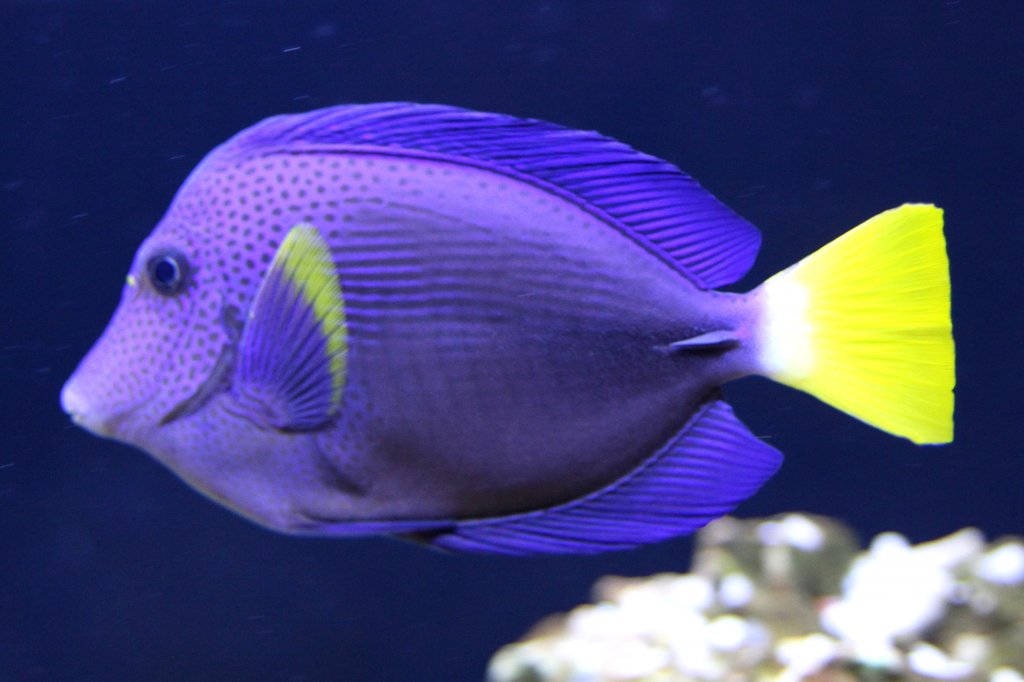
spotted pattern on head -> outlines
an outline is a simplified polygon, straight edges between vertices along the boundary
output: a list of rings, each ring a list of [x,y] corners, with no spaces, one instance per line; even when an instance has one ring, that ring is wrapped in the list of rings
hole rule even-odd
[[[352,220],[351,204],[346,208],[346,199],[351,199],[354,193],[369,195],[373,184],[379,183],[379,177],[357,173],[342,175],[341,168],[362,161],[321,156],[293,158],[286,154],[224,163],[214,157],[200,167],[180,193],[169,215],[194,225],[201,231],[205,258],[209,259],[208,267],[216,272],[225,301],[246,310],[276,251],[291,228],[300,222],[314,225],[329,239],[339,237],[337,232],[331,233],[332,225]],[[365,179],[361,185],[353,185],[352,180]]]
[[[209,381],[230,382],[230,370],[223,358],[234,352],[245,317],[275,255],[289,231],[297,224],[312,224],[326,240],[336,264],[346,261],[353,295],[366,297],[379,285],[366,257],[346,253],[346,240],[375,211],[396,201],[413,200],[418,204],[467,199],[471,191],[481,189],[489,180],[481,179],[472,187],[461,187],[448,167],[383,155],[343,155],[262,150],[261,154],[236,154],[229,145],[212,152],[189,176],[151,236],[141,246],[129,275],[139,286],[128,286],[115,319],[82,367],[88,394],[104,393],[102,412],[131,410],[147,426],[191,411],[213,391]],[[160,296],[145,284],[145,264],[157,248],[173,249],[188,257],[192,281],[181,293],[171,297]],[[359,325],[366,321],[363,309],[356,305],[350,322]],[[499,192],[512,191],[513,185],[497,181],[490,188]],[[103,365],[102,371],[88,371],[87,364]],[[453,182],[437,182],[437,176],[450,176]],[[550,200],[544,195],[537,200],[542,207]],[[387,230],[381,230],[378,239],[388,239]]]
[[[102,337],[77,370],[75,380],[77,393],[88,396],[88,413],[103,416],[98,426],[109,429],[126,420],[132,433],[142,427],[154,425],[171,406],[197,390],[204,380],[204,369],[215,362],[224,343],[223,333],[219,326],[210,323],[211,311],[220,309],[218,292],[204,285],[204,274],[195,265],[195,241],[188,231],[163,223],[140,247],[126,280],[120,305]],[[155,258],[172,251],[180,255],[186,270],[186,282],[174,296],[162,293],[151,280],[147,265]]]

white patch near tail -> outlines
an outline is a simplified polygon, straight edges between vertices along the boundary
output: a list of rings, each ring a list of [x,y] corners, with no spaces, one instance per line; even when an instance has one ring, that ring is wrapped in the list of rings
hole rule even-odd
[[[811,329],[808,313],[810,294],[805,286],[794,277],[786,275],[788,270],[773,276],[771,286],[763,286],[762,328],[760,332],[761,346],[760,364],[764,373],[778,380],[782,377],[797,379],[807,376],[813,366],[813,350],[811,346]]]

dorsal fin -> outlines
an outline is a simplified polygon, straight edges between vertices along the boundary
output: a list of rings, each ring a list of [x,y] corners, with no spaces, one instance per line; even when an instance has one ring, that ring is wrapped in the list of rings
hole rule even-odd
[[[354,148],[390,148],[443,157],[500,172],[545,187],[607,219],[671,263],[702,288],[715,288],[739,280],[751,267],[761,242],[758,230],[727,207],[672,164],[637,151],[620,142],[591,131],[572,130],[542,121],[472,111],[449,106],[406,103],[382,103],[366,105],[344,105],[305,113],[271,117],[243,131],[216,150],[214,154],[238,157],[301,149],[343,153]]]

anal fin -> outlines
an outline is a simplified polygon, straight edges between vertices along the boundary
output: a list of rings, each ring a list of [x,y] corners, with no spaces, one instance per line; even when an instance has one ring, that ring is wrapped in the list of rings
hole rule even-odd
[[[690,421],[662,448],[635,470],[608,486],[589,495],[552,508],[502,517],[457,522],[455,526],[432,537],[431,544],[455,551],[510,554],[591,553],[627,549],[694,532],[708,522],[731,511],[737,504],[754,494],[782,463],[782,453],[755,437],[734,415],[731,407],[716,396],[704,403]]]

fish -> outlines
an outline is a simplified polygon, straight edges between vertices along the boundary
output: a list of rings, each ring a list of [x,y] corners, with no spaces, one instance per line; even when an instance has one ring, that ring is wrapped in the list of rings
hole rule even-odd
[[[114,317],[61,390],[61,407],[81,428],[144,450],[205,496],[268,529],[296,535],[397,537],[451,552],[510,554],[585,554],[628,549],[691,533],[750,498],[780,467],[783,454],[742,424],[724,398],[723,384],[756,374],[808,393],[868,424],[921,445],[948,443],[953,437],[955,358],[943,210],[913,202],[879,213],[747,292],[726,291],[752,268],[761,233],[676,166],[604,135],[545,122],[436,104],[390,102],[343,105],[264,119],[213,149],[191,172],[133,258]]]

